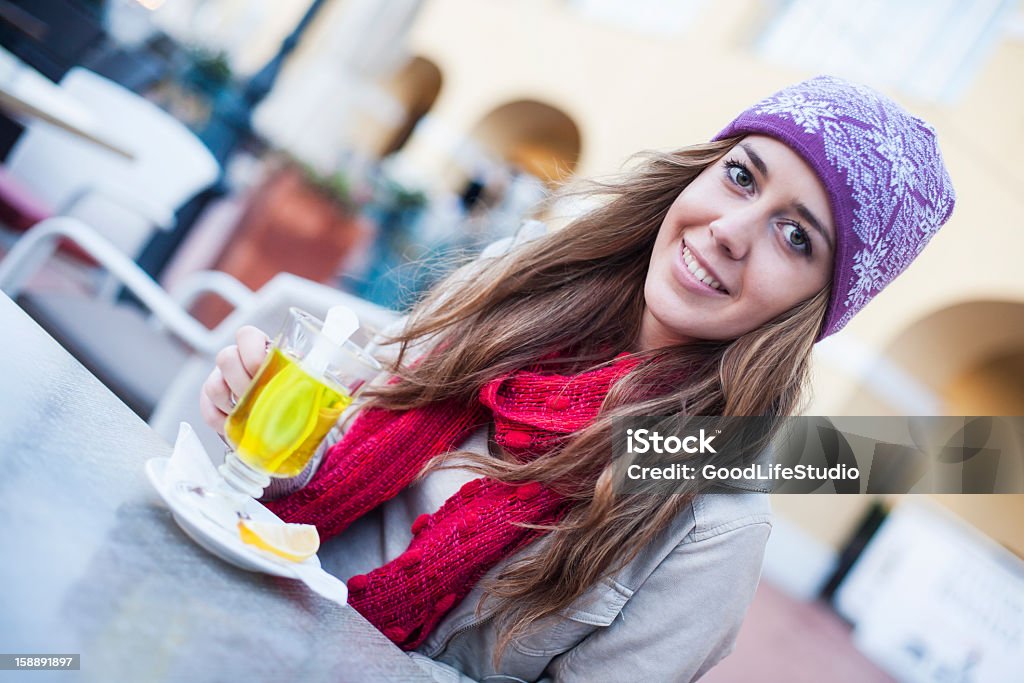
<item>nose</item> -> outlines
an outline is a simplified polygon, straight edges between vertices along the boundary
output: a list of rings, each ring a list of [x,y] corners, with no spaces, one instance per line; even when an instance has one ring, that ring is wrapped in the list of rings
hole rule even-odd
[[[709,224],[709,230],[714,244],[725,252],[731,259],[740,260],[748,255],[759,224],[761,220],[753,206],[748,209],[735,209],[721,215]]]

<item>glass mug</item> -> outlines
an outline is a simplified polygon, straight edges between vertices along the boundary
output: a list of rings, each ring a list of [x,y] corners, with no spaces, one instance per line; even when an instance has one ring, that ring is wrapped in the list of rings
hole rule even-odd
[[[323,440],[345,410],[359,394],[382,370],[381,364],[361,347],[348,339],[340,346],[325,338],[322,332],[323,322],[298,308],[290,308],[286,321],[251,383],[226,420],[225,437],[231,448],[219,470],[224,479],[232,488],[254,498],[260,497],[272,478],[294,477],[305,469]],[[315,366],[308,362],[319,341]]]

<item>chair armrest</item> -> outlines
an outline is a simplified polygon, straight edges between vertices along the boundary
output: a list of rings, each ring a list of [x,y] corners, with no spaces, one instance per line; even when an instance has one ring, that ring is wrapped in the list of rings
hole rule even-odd
[[[235,309],[252,305],[256,298],[255,293],[231,275],[218,271],[199,271],[184,278],[168,291],[170,297],[182,310],[187,312],[199,297],[208,293],[216,294],[225,300]],[[150,320],[151,325],[158,329],[165,327],[164,322],[154,313]],[[221,338],[222,333],[216,337]],[[211,336],[215,333],[210,331]]]
[[[136,214],[158,229],[166,231],[172,229],[175,224],[175,214],[174,209],[165,205],[152,202],[130,194],[127,189],[105,183],[101,183],[82,188],[71,195],[61,206],[57,207],[56,215],[70,216],[76,207],[90,197],[97,196]]]
[[[218,348],[214,335],[185,311],[146,273],[125,255],[86,224],[74,218],[59,216],[42,221],[25,233],[0,263],[0,289],[14,300],[30,277],[53,255],[62,239],[69,239],[108,271],[130,291],[160,320],[167,330],[198,351],[212,355]]]
[[[239,308],[251,304],[255,297],[255,293],[234,277],[226,273],[219,271],[206,270],[193,273],[184,278],[177,284],[169,289],[169,295],[181,308],[188,310],[200,296],[210,293],[218,295],[235,308]]]

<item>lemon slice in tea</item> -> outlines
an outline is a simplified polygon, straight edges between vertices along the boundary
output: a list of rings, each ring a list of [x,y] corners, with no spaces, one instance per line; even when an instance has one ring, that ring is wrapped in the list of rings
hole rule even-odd
[[[264,550],[284,559],[295,562],[301,562],[315,555],[319,548],[320,540],[316,527],[312,525],[284,523],[271,523],[242,518],[237,522],[241,540],[245,543]]]

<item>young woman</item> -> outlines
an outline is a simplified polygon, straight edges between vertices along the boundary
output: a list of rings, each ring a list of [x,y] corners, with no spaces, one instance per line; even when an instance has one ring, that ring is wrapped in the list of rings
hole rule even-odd
[[[594,186],[607,201],[554,234],[537,235],[537,223],[455,273],[422,301],[389,340],[394,353],[391,380],[376,387],[320,462],[269,507],[287,520],[316,524],[334,561],[330,568],[349,583],[351,605],[440,680],[694,680],[728,654],[755,588],[771,523],[766,493],[712,488],[671,496],[617,494],[611,483],[611,420],[616,417],[671,414],[781,417],[797,412],[813,343],[837,330],[907,266],[952,212],[954,194],[931,128],[873,90],[830,77],[819,77],[785,89],[740,114],[710,143],[653,155],[619,182]],[[208,423],[217,430],[265,356],[265,334],[243,327],[236,346],[223,350],[200,398]]]

